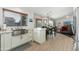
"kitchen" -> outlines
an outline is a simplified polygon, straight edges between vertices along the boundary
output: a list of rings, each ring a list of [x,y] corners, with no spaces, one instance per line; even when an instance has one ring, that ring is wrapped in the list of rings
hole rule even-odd
[[[26,25],[26,20],[28,15],[24,13],[17,12],[12,10],[2,8],[3,14],[2,13],[4,20],[1,21],[5,24],[2,25],[1,23],[2,26],[0,34],[1,33],[0,37],[1,35],[1,50],[9,50],[16,47],[21,45],[32,40],[32,36],[31,38],[32,34],[32,30],[26,29],[27,23]],[[6,27],[7,25],[7,29]],[[12,17],[13,17],[13,18],[12,19]],[[24,20],[21,20],[22,19]]]
[[[54,51],[55,50],[51,49],[51,46],[52,46],[56,46],[53,44],[57,44],[55,43],[54,42],[56,42],[55,39],[59,39],[55,37],[57,37],[57,35],[61,35],[58,37],[62,36],[60,37],[63,37],[63,35],[58,34],[56,30],[58,27],[57,28],[58,24],[63,25],[59,22],[61,21],[57,22],[57,20],[58,19],[66,19],[67,18],[72,19],[73,14],[72,16],[73,9],[72,7],[66,8],[68,7],[60,7],[52,8],[54,7],[48,8],[43,7],[41,8],[42,7],[37,8],[33,9],[31,7],[21,8],[13,8],[9,7],[11,8],[0,8],[0,17],[1,15],[0,19],[1,19],[0,21],[0,25],[1,31],[0,31],[1,51],[5,51],[12,50],[10,51],[15,50],[13,51],[20,49],[18,48],[23,46],[23,45],[25,46],[24,50],[25,51],[32,50],[32,48],[34,52],[34,49],[37,50],[35,51],[39,50],[37,51],[42,50],[44,49],[40,49],[44,47],[45,46],[46,46],[45,48],[50,51],[50,50]],[[71,38],[69,38],[70,41],[67,46],[64,48],[63,49],[56,47],[58,48],[57,49],[53,47],[55,49],[58,51],[61,50],[74,50],[72,49],[73,45],[73,39]],[[40,47],[38,48],[37,47],[37,46],[41,46],[43,44],[46,42],[50,42],[49,43],[53,40],[54,40],[53,43],[52,45],[50,43],[50,46],[48,43],[47,45],[49,45],[48,48],[46,45],[46,44],[43,46],[40,48]],[[54,18],[52,18],[52,13],[53,15],[52,9],[56,13],[58,13],[59,12],[60,13],[58,14],[54,14],[53,16]],[[29,47],[26,46],[27,45],[31,47],[30,50]],[[70,49],[66,49],[66,47],[70,47],[68,48]],[[36,9],[39,10],[35,12]],[[67,12],[63,12],[67,10],[68,10]],[[59,42],[59,45],[63,45],[61,44]],[[56,17],[57,18],[56,21],[55,18]],[[59,38],[61,39],[63,39],[64,38]],[[69,44],[69,43],[72,42],[70,43],[72,44]],[[58,18],[59,17],[60,17],[61,18]],[[59,40],[61,41],[63,40]],[[57,45],[56,45],[57,47],[58,43]],[[34,46],[35,44],[36,46]],[[64,45],[62,46],[64,47]],[[37,49],[36,49],[34,48],[37,48]],[[48,10],[50,11],[47,11]],[[59,11],[57,12],[56,11]],[[61,16],[60,15],[61,13]]]

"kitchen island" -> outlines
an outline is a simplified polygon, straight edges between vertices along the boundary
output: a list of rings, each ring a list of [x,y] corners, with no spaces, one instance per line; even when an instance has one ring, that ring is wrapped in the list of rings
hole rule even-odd
[[[35,28],[34,31],[34,41],[36,41],[36,42],[41,44],[45,42],[46,40],[46,28]]]

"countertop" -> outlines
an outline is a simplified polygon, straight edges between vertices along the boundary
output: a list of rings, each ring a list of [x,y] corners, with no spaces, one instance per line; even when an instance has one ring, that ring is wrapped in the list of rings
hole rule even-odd
[[[14,32],[11,30],[0,30],[0,34],[10,33]],[[32,29],[26,29],[29,30],[34,30]]]
[[[7,30],[0,30],[0,34],[11,33],[13,31]]]
[[[46,30],[46,28],[34,28],[34,30]]]

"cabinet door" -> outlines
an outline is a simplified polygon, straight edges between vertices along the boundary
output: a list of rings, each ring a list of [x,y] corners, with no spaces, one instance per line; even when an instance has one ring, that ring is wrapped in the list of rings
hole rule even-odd
[[[5,36],[5,50],[10,50],[11,48],[11,39],[12,41],[11,37],[11,33],[6,33]]]
[[[19,35],[17,36],[12,36],[12,48],[18,47],[21,43],[20,42],[21,40]]]
[[[24,33],[21,37],[21,42],[20,40],[21,44],[22,44],[26,43],[27,37]]]
[[[34,32],[34,40],[39,43],[42,44],[44,41],[45,43],[45,36],[46,38],[45,33],[45,32],[41,30],[37,31],[39,30],[35,31]]]
[[[5,46],[5,41],[4,43],[5,35],[3,34],[0,35],[1,39],[1,51],[3,51]]]
[[[30,32],[27,33],[22,35],[21,42],[23,44],[28,42],[32,40],[32,33]]]
[[[46,32],[42,30],[41,29],[40,38],[41,39],[39,39],[41,43],[44,43],[46,39]]]
[[[21,42],[21,44],[27,43],[29,41],[28,36],[29,38],[28,34],[29,33],[22,35]]]
[[[34,31],[34,41],[39,42],[40,40],[39,41],[40,36],[38,35],[38,31]],[[40,35],[40,32],[39,33]]]
[[[29,40],[32,40],[33,38],[33,31],[31,30],[30,29],[29,33],[28,37],[29,35]]]

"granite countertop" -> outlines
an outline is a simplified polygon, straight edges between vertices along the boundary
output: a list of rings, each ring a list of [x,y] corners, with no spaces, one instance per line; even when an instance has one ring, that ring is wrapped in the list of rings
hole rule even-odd
[[[7,30],[0,30],[0,34],[11,33],[13,31]]]
[[[11,33],[14,31],[12,30],[0,30],[0,34]],[[26,29],[29,30],[31,29]],[[33,30],[32,28],[31,30]]]

